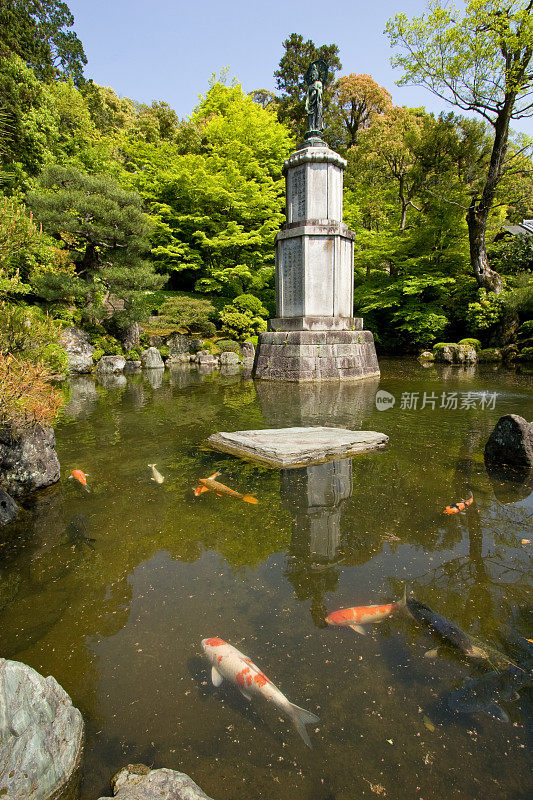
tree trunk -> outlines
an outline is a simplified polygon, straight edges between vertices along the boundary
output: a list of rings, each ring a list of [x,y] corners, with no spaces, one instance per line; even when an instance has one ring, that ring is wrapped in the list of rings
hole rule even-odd
[[[485,236],[488,217],[496,194],[497,187],[501,177],[505,157],[507,150],[509,124],[515,100],[515,94],[509,93],[494,123],[495,135],[487,176],[480,199],[473,198],[466,217],[469,232],[470,260],[474,275],[480,287],[499,294],[503,288],[503,282],[499,274],[489,267],[486,251]]]
[[[500,275],[489,267],[485,243],[485,236],[488,213],[488,209],[480,210],[473,199],[467,213],[467,223],[468,227],[471,265],[479,287],[498,293],[502,291],[503,287],[503,283]]]

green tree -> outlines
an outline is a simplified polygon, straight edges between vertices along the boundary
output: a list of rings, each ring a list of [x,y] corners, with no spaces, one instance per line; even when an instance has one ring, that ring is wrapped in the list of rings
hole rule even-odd
[[[369,127],[373,120],[392,107],[392,99],[389,92],[375,82],[370,75],[350,73],[352,74],[340,77],[334,88],[333,102],[342,120],[346,133],[345,147],[348,148],[356,145],[358,132]]]
[[[307,119],[305,109],[306,88],[302,81],[310,63],[319,59],[325,60],[329,67],[328,85],[324,88],[323,97],[324,119],[325,130],[324,134],[328,139],[328,129],[330,125],[329,109],[331,102],[333,88],[335,81],[335,73],[342,68],[338,53],[338,46],[334,44],[324,45],[317,47],[312,40],[304,41],[301,34],[292,33],[283,43],[284,53],[274,74],[277,89],[280,93],[278,109],[278,117],[280,121],[288,124],[295,137],[303,140],[307,127]]]
[[[83,82],[83,67],[87,62],[82,44],[74,31],[70,30],[74,23],[74,18],[66,3],[55,0],[0,0],[0,59],[15,54],[34,70],[37,77],[42,80],[50,80],[60,76],[65,78],[72,77],[77,86]]]
[[[274,258],[273,239],[283,220],[284,186],[280,168],[293,146],[287,129],[277,122],[274,112],[261,107],[243,92],[239,85],[227,86],[219,82],[213,83],[187,124],[179,126],[175,139],[157,144],[131,138],[122,145],[130,182],[142,195],[155,221],[152,256],[159,272],[169,274],[174,288],[212,292],[233,297],[245,291],[273,291]]]
[[[151,227],[150,220],[142,211],[140,198],[136,193],[125,191],[114,180],[104,176],[87,176],[71,168],[52,166],[45,168],[39,180],[39,189],[28,194],[28,203],[46,231],[58,240],[73,260],[78,276],[95,289],[95,298],[98,290],[104,293],[104,310],[109,322],[120,327],[144,315],[146,306],[142,290],[159,288],[164,280],[155,274],[152,265],[143,259],[149,250],[148,237]]]
[[[487,223],[503,173],[508,144],[510,121],[533,113],[533,105],[529,99],[533,81],[530,66],[533,49],[533,3],[528,0],[468,0],[463,13],[440,0],[429,0],[429,13],[409,20],[405,14],[399,14],[388,22],[386,29],[392,45],[402,47],[404,52],[393,58],[393,65],[402,67],[404,71],[400,84],[414,83],[425,86],[436,95],[462,109],[480,114],[493,128],[492,152],[482,188],[471,195],[467,215],[471,268],[480,287],[499,293],[503,288],[501,277],[489,266],[485,243]]]

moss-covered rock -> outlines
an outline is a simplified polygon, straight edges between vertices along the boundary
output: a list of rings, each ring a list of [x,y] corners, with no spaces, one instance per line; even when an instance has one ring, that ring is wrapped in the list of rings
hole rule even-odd
[[[424,351],[418,356],[418,360],[424,362],[431,361],[431,362],[435,360],[435,355],[430,351]]]
[[[475,348],[470,345],[450,343],[439,343],[434,346],[433,351],[436,362],[452,364],[462,364],[475,363],[477,360],[477,354]]]
[[[458,342],[459,345],[472,346],[478,353],[482,348],[481,341],[475,338],[464,338]]]
[[[494,348],[485,348],[478,351],[477,356],[479,362],[496,362],[501,361],[503,357],[500,349]]]

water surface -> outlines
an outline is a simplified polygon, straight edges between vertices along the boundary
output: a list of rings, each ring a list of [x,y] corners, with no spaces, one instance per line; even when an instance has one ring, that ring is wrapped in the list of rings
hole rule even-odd
[[[85,377],[71,381],[70,398],[56,431],[62,483],[35,497],[22,521],[9,529],[1,543],[0,652],[57,679],[84,715],[87,731],[83,800],[109,794],[109,779],[123,764],[139,762],[186,771],[214,800],[236,800],[244,795],[273,800],[351,800],[355,797],[515,800],[531,797],[532,695],[526,691],[502,704],[511,720],[504,723],[482,714],[456,715],[447,710],[444,697],[484,669],[445,651],[433,662],[423,655],[437,644],[425,630],[407,617],[392,617],[360,637],[348,629],[324,627],[325,614],[344,606],[388,602],[401,595],[405,581],[414,595],[483,641],[509,654],[518,635],[533,639],[531,562],[533,505],[532,483],[507,483],[487,475],[483,462],[483,445],[500,415],[514,412],[533,420],[532,377],[488,368],[421,367],[416,362],[382,361],[382,380],[342,386],[257,385],[243,376],[185,369],[110,380],[103,385]],[[391,436],[385,451],[297,471],[272,470],[204,449],[205,438],[214,431],[319,424],[378,430]],[[309,751],[277,709],[259,701],[249,703],[228,685],[213,689],[199,643],[206,636],[221,636],[252,658],[292,701],[320,715]],[[256,506],[213,494],[192,495],[199,479],[219,470],[224,484],[259,498]],[[442,509],[473,491],[475,503],[467,513],[446,517]],[[396,396],[395,407],[380,413],[373,402],[378,387]],[[90,494],[66,476],[77,467],[89,474]],[[151,481],[150,462],[166,477],[162,485]],[[83,514],[82,533],[68,521]]]

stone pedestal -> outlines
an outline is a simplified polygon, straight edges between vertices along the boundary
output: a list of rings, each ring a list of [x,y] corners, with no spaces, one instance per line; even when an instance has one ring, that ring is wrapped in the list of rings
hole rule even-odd
[[[304,331],[270,332],[261,334],[254,367],[255,377],[267,380],[306,381],[343,380],[355,380],[380,375],[372,333],[368,331],[332,330],[321,331]]]
[[[372,334],[363,330],[363,319],[353,317],[353,243],[356,235],[343,223],[343,172],[347,162],[318,140],[314,146],[308,143],[290,156],[283,166],[286,183],[286,204],[287,222],[276,236],[276,317],[270,320],[268,333],[260,335],[253,377],[266,380],[312,381],[321,380],[355,380],[380,374]]]

